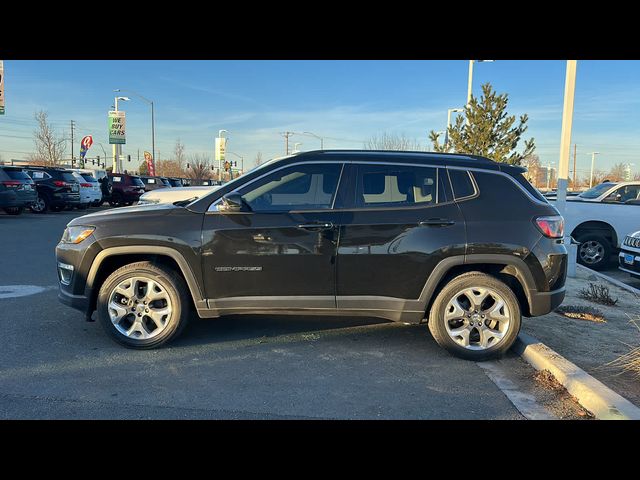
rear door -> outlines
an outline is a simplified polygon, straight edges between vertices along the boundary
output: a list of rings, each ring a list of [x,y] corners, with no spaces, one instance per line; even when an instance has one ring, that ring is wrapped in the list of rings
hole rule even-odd
[[[458,207],[453,201],[450,185],[444,168],[440,167],[404,164],[354,163],[350,168],[349,176],[353,183],[352,193],[342,200],[343,215],[338,252],[337,277],[337,307],[346,309],[366,307],[374,309],[392,310],[404,308],[402,299],[418,299],[428,277],[439,261],[451,255],[464,254],[465,242],[465,225]]]

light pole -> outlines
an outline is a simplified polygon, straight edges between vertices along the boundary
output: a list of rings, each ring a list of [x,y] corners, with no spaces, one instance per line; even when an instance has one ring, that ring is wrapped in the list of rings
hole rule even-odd
[[[447,118],[447,127],[445,133],[444,143],[445,151],[448,149],[448,131],[451,125],[451,114],[455,112],[462,112],[465,110],[462,108],[454,108],[452,109],[448,109]]]
[[[96,143],[100,146],[103,152],[104,156],[104,163],[106,167],[106,159],[107,157],[106,152],[101,142]],[[100,166],[98,163],[98,167]]]
[[[113,157],[114,155],[113,164],[113,173],[120,173],[121,167],[120,163],[121,145],[119,144],[113,144]],[[116,96],[114,102],[115,113],[118,112],[118,100],[127,101],[131,100],[128,97]]]
[[[483,63],[490,63],[495,60],[469,60],[468,86],[467,101],[466,106],[469,107],[472,95],[472,90],[473,70],[474,62]],[[469,120],[467,117],[467,124],[469,124]]]
[[[155,152],[155,133],[154,110],[154,102],[148,99],[136,92],[131,90],[115,89],[114,92],[126,92],[131,93],[135,95],[151,105],[151,115],[152,137],[152,158],[155,163],[155,159],[156,161]]]
[[[320,140],[321,150],[323,150],[323,137],[317,135],[311,132],[303,132],[304,135],[308,135],[319,139]]]
[[[601,152],[591,152],[592,158],[590,176],[590,180],[589,187],[590,189],[593,185],[593,179],[595,160],[595,155],[599,154]]]

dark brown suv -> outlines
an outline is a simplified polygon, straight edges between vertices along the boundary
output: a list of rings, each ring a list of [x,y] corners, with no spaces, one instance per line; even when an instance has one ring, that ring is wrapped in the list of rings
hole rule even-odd
[[[567,253],[563,240],[563,218],[521,174],[527,170],[475,156],[436,153],[373,151],[321,151],[303,153],[268,162],[192,202],[128,208],[76,218],[68,226],[56,249],[61,301],[85,312],[89,320],[93,312],[110,336],[129,348],[154,348],[178,336],[193,310],[202,318],[242,314],[271,314],[365,316],[426,325],[437,342],[451,352],[468,359],[481,360],[501,355],[511,347],[519,332],[522,316],[542,316],[557,307],[564,299]]]
[[[110,205],[115,207],[124,206],[129,206],[138,201],[140,197],[145,191],[145,186],[139,176],[127,174],[119,174],[108,173],[107,177],[111,186],[109,195],[107,199]]]

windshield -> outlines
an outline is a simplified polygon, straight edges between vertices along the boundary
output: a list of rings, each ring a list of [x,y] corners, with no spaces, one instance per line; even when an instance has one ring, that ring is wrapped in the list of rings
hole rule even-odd
[[[177,179],[169,179],[169,182],[172,187],[181,187],[182,185],[182,184],[181,180]]]
[[[131,177],[131,184],[135,186],[139,186],[144,187],[144,184],[140,178],[141,177]]]
[[[595,186],[588,190],[578,195],[578,198],[593,199],[597,198],[608,190],[617,184],[608,182],[607,183],[603,183]]]
[[[171,186],[170,182],[165,178],[160,178],[159,180],[161,184],[165,185],[166,186]]]
[[[26,173],[21,170],[15,169],[7,169],[9,168],[3,170],[12,180],[24,180],[29,181],[32,179]]]
[[[97,180],[90,174],[81,174],[85,181],[92,183],[97,183]]]
[[[74,182],[78,183],[78,178],[75,177],[73,173],[74,172],[62,172],[61,175],[62,179],[67,182],[74,183]]]

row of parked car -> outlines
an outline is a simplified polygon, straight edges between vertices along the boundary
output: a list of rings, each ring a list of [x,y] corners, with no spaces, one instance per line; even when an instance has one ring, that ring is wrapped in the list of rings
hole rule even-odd
[[[187,179],[175,178],[142,176],[127,174],[113,174],[103,170],[73,169],[54,167],[0,165],[0,208],[10,215],[20,215],[27,207],[37,214],[49,211],[60,211],[64,209],[86,209],[92,206],[100,206],[107,201],[112,206],[132,205],[146,192],[162,188],[182,187],[191,184]]]

